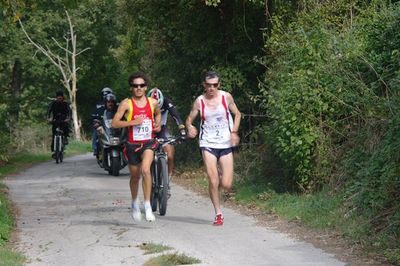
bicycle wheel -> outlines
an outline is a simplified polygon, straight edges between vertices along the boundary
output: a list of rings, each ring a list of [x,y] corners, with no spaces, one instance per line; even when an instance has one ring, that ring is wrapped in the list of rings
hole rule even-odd
[[[59,136],[55,136],[55,150],[54,148],[56,163],[58,164],[60,162],[61,152],[61,137]],[[62,162],[62,159],[61,160]]]
[[[157,209],[158,200],[157,183],[158,183],[157,180],[158,179],[155,172],[154,166],[154,162],[153,162],[151,167],[152,185],[151,194],[150,198],[152,210],[154,213]]]
[[[168,189],[169,181],[168,172],[167,161],[165,157],[160,157],[158,162],[159,176],[159,193],[158,197],[159,201],[159,212],[161,216],[166,215],[168,196]]]

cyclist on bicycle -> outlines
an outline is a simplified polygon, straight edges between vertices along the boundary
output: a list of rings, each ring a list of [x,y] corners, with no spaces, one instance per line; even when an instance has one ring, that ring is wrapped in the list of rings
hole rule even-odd
[[[96,115],[101,113],[101,109],[103,113],[104,112],[106,96],[113,93],[112,89],[108,87],[106,87],[101,90],[101,96],[102,100],[96,103],[95,107],[92,113],[92,119],[96,117]],[[97,136],[96,131],[97,130],[93,129],[92,136],[92,145],[93,155],[96,155],[97,153],[97,144],[96,146],[97,140]]]
[[[60,127],[63,132],[64,136],[64,145],[68,145],[69,129],[69,123],[71,119],[71,109],[69,105],[65,100],[64,95],[62,91],[56,91],[56,99],[51,102],[49,106],[47,114],[47,118],[48,122],[52,123],[52,140],[51,151],[54,152],[54,136],[57,128],[57,123],[52,122],[60,122]]]
[[[173,103],[170,98],[164,95],[159,88],[156,87],[149,91],[147,95],[152,98],[157,100],[160,107],[161,115],[161,131],[155,135],[157,138],[161,138],[166,140],[171,137],[167,124],[168,114],[170,114],[175,121],[178,127],[180,136],[185,139],[186,135],[185,126],[177,110],[177,109]],[[168,144],[164,144],[163,149],[167,153],[168,157],[168,172],[170,181],[173,173],[174,163],[175,146]],[[170,189],[168,186],[168,196],[170,196]]]

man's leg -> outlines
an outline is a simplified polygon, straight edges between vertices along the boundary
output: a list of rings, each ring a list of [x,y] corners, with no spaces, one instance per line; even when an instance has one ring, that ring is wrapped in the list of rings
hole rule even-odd
[[[154,221],[155,217],[152,211],[150,200],[152,185],[151,169],[151,165],[153,161],[154,155],[154,151],[150,149],[147,149],[143,151],[142,158],[141,169],[141,173],[143,177],[143,182],[142,182],[144,198],[145,212],[147,222],[148,221]]]
[[[141,220],[141,216],[139,203],[138,196],[138,190],[140,178],[140,164],[136,165],[131,164],[127,164],[130,172],[130,189],[132,201],[132,214],[133,218],[136,222]]]
[[[220,182],[220,186],[225,189],[229,191],[231,189],[233,181],[234,165],[233,154],[231,151],[231,153],[221,156],[219,160],[220,165],[222,172],[222,176]]]
[[[163,150],[167,153],[168,159],[168,173],[169,177],[171,177],[173,173],[174,166],[174,162],[175,148],[173,145],[168,144],[164,146],[163,145]]]
[[[202,153],[204,163],[209,180],[209,194],[215,210],[215,214],[220,214],[221,212],[219,196],[219,179],[217,167],[217,160],[216,156],[207,151],[203,150]]]
[[[171,145],[168,144],[163,147],[165,153],[166,151],[168,158],[167,165],[168,163],[168,171],[169,181],[171,181],[174,167],[174,163],[175,147],[172,145]],[[170,184],[169,182],[167,191],[168,195],[168,197],[169,199],[171,195],[170,188]]]

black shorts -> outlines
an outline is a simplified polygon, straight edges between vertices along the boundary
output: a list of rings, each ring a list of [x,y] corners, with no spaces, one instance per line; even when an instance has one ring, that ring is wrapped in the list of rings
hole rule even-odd
[[[159,143],[154,139],[150,140],[150,141],[142,143],[128,143],[126,144],[126,148],[124,150],[124,154],[126,157],[130,165],[137,165],[141,163],[142,161],[142,155],[145,150],[150,149],[154,151]]]
[[[221,149],[205,147],[200,147],[200,151],[203,152],[207,151],[208,152],[215,156],[217,159],[218,161],[219,159],[219,158],[223,156],[233,152],[232,148],[225,148]]]

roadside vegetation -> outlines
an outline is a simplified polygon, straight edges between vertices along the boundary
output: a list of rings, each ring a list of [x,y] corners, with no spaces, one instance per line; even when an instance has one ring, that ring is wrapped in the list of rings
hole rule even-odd
[[[1,1],[0,70],[0,129],[0,166],[4,167],[20,154],[22,146],[30,146],[28,150],[43,149],[45,110],[55,92],[63,87],[58,69],[28,43],[18,23],[19,18],[32,38],[56,52],[68,34],[67,10],[78,36],[77,51],[88,48],[79,58],[77,103],[78,119],[86,133],[91,134],[90,115],[103,87],[112,87],[119,101],[129,95],[126,81],[129,74],[137,70],[144,70],[152,79],[150,87],[156,86],[173,99],[183,117],[188,114],[192,100],[201,93],[201,73],[211,69],[218,71],[222,78],[222,89],[231,93],[243,115],[240,132],[242,142],[237,166],[236,197],[243,202],[255,200],[266,210],[313,227],[340,230],[347,241],[359,243],[367,251],[377,251],[393,264],[400,264],[400,152],[400,5],[398,1],[386,0],[359,1],[355,0],[265,0],[109,1],[96,0],[70,1],[66,0],[22,1]],[[176,159],[186,168],[197,169],[201,160],[194,140],[180,146]]]

